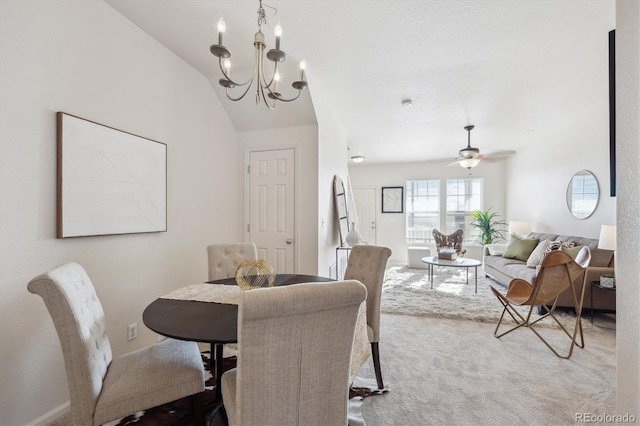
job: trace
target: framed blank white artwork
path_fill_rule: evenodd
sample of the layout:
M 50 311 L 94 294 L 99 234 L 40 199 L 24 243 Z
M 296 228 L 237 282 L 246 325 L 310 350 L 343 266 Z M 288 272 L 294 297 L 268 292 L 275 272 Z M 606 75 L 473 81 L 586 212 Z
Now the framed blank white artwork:
M 403 187 L 399 186 L 400 187 L 382 187 L 382 213 L 403 213 Z
M 57 238 L 137 233 L 162 232 L 167 231 L 167 148 L 166 144 L 138 136 L 62 112 L 57 112 Z

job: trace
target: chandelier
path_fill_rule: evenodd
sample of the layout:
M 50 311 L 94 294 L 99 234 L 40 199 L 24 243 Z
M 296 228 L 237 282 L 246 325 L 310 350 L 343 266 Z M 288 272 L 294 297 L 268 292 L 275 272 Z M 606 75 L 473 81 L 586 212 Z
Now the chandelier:
M 227 27 L 222 17 L 218 22 L 218 44 L 211 45 L 210 52 L 219 59 L 219 66 L 224 78 L 219 79 L 219 84 L 225 88 L 227 98 L 233 101 L 238 101 L 244 98 L 257 78 L 255 101 L 258 106 L 262 100 L 269 109 L 275 109 L 276 101 L 289 102 L 296 100 L 307 86 L 305 78 L 306 61 L 303 59 L 300 63 L 300 69 L 299 80 L 294 81 L 291 86 L 299 92 L 292 98 L 286 98 L 279 92 L 280 74 L 278 70 L 278 64 L 285 61 L 286 55 L 284 51 L 280 50 L 280 41 L 282 34 L 282 28 L 279 24 L 275 26 L 275 48 L 266 51 L 266 58 L 274 63 L 273 71 L 269 79 L 265 74 L 265 63 L 264 59 L 266 46 L 264 35 L 261 30 L 267 22 L 262 0 L 258 0 L 260 4 L 257 13 L 258 32 L 254 36 L 254 62 L 252 74 L 248 80 L 240 82 L 231 78 L 231 53 L 223 44 L 223 37 Z M 237 97 L 230 95 L 230 89 L 246 87 Z

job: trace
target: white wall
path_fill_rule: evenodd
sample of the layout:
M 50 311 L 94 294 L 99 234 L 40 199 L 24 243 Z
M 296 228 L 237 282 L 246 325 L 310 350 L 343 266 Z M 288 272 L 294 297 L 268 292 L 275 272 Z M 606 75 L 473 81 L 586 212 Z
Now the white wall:
M 538 127 L 532 122 L 530 131 L 520 131 L 517 155 L 507 165 L 507 214 L 520 220 L 530 222 L 534 231 L 598 238 L 601 224 L 615 224 L 616 212 L 616 198 L 610 196 L 609 157 L 609 104 L 608 31 L 614 29 L 615 17 L 611 8 L 610 27 L 593 28 L 601 34 L 597 42 L 576 46 L 576 55 L 581 55 L 581 50 L 600 52 L 595 58 L 601 58 L 590 65 L 589 77 L 580 93 L 556 93 L 547 97 L 545 107 L 552 111 L 558 103 L 575 102 L 577 98 L 585 101 L 576 105 L 573 116 L 555 116 L 555 122 L 547 127 Z M 594 174 L 599 183 L 600 193 L 599 203 L 593 215 L 581 221 L 570 215 L 566 201 L 566 189 L 573 175 L 582 170 L 588 170 Z
M 617 414 L 634 414 L 637 422 L 640 417 L 640 266 L 637 259 L 640 248 L 640 220 L 638 216 L 640 208 L 640 4 L 635 0 L 617 0 L 616 8 L 616 122 L 618 206 L 616 267 L 617 303 Z
M 363 164 L 349 166 L 352 188 L 365 187 L 376 187 L 376 244 L 388 247 L 393 251 L 389 261 L 407 263 L 407 243 L 405 238 L 406 222 L 406 212 L 401 214 L 393 213 L 381 213 L 381 188 L 387 186 L 405 186 L 407 180 L 459 178 L 469 177 L 469 171 L 456 165 L 447 167 L 441 162 L 417 162 L 401 164 Z M 492 164 L 481 163 L 471 170 L 471 176 L 484 178 L 484 192 L 483 209 L 491 208 L 495 212 L 499 214 L 498 220 L 507 220 L 505 213 L 504 182 L 504 161 Z M 467 257 L 481 259 L 481 247 L 464 246 L 467 250 Z M 431 251 L 435 253 L 435 245 Z
M 293 148 L 295 152 L 296 163 L 295 200 L 296 217 L 295 236 L 295 267 L 297 273 L 316 275 L 317 271 L 317 260 L 318 256 L 317 233 L 318 213 L 317 202 L 317 159 L 318 129 L 316 125 L 295 127 L 239 132 L 240 145 L 245 148 L 245 166 L 248 159 L 248 152 L 255 150 Z M 244 173 L 245 187 L 248 174 Z
M 337 175 L 346 183 L 348 178 L 347 157 L 347 133 L 338 121 L 329 105 L 324 98 L 320 90 L 311 86 L 311 92 L 313 96 L 313 102 L 318 122 L 318 147 L 317 156 L 318 162 L 317 201 L 318 215 L 317 219 L 318 245 L 318 275 L 330 276 L 330 267 L 335 264 L 336 248 L 339 244 L 339 231 L 333 191 L 333 178 Z
M 103 303 L 114 354 L 122 354 L 155 342 L 156 336 L 144 327 L 141 316 L 145 306 L 157 297 L 177 287 L 207 279 L 206 244 L 241 239 L 242 181 L 241 171 L 242 155 L 234 128 L 206 79 L 102 1 L 1 1 L 0 6 L 0 204 L 0 384 L 0 425 L 25 425 L 68 401 L 67 383 L 61 350 L 53 324 L 41 298 L 27 292 L 26 283 L 37 274 L 68 261 L 77 261 L 86 267 Z M 56 210 L 56 111 L 63 111 L 168 144 L 168 231 L 164 233 L 79 238 L 60 240 L 55 238 Z M 136 322 L 139 327 L 139 338 L 126 342 L 126 325 Z
M 616 212 L 616 198 L 610 196 L 609 159 L 609 148 L 608 77 L 603 73 L 601 85 L 593 88 L 593 96 L 600 102 L 596 108 L 583 111 L 577 119 L 563 123 L 562 127 L 546 130 L 537 130 L 524 148 L 518 150 L 518 154 L 507 164 L 507 214 L 520 220 L 530 222 L 534 231 L 598 238 L 601 224 L 610 225 L 615 224 Z M 594 174 L 599 183 L 600 199 L 594 214 L 587 219 L 579 220 L 570 214 L 566 201 L 566 189 L 573 175 L 581 170 L 588 170 Z M 602 45 L 603 57 L 607 58 L 607 47 Z M 605 34 L 603 40 L 607 39 Z

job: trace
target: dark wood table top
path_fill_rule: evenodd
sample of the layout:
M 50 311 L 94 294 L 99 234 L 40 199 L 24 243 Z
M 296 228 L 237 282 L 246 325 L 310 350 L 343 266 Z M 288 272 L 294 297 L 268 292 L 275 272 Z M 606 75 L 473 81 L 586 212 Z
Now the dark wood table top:
M 233 304 L 167 299 L 158 298 L 143 311 L 143 322 L 150 329 L 159 334 L 181 340 L 211 343 L 232 343 L 237 342 L 237 328 L 238 306 Z M 329 282 L 334 280 L 329 278 L 317 276 L 296 274 L 277 274 L 275 282 L 276 286 L 290 285 L 308 282 Z M 213 284 L 236 285 L 235 278 L 230 278 L 207 282 Z

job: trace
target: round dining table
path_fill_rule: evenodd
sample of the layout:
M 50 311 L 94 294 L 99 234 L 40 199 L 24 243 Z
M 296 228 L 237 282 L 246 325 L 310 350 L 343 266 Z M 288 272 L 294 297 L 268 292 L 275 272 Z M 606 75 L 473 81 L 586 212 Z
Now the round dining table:
M 215 400 L 220 402 L 221 398 L 220 388 L 222 371 L 223 345 L 227 343 L 237 343 L 238 306 L 234 304 L 173 299 L 160 297 L 147 306 L 143 313 L 143 322 L 151 330 L 161 335 L 176 339 L 206 343 L 211 344 L 211 365 L 216 382 Z M 336 280 L 319 276 L 296 274 L 277 274 L 274 286 L 281 286 L 311 282 L 327 282 Z M 210 284 L 236 285 L 235 277 L 206 282 Z

